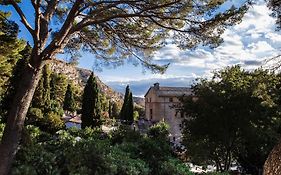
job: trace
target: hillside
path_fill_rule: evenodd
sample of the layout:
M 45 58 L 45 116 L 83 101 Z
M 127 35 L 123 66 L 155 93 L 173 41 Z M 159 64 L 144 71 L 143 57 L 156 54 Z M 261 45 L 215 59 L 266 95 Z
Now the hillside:
M 50 65 L 50 69 L 54 72 L 63 74 L 67 76 L 69 80 L 70 80 L 76 85 L 77 85 L 79 89 L 80 87 L 82 90 L 86 83 L 88 78 L 92 72 L 93 71 L 81 68 L 76 67 L 63 61 L 55 59 Z M 122 104 L 124 96 L 123 94 L 115 91 L 110 87 L 104 83 L 96 76 L 99 88 L 101 89 L 102 93 L 106 94 L 106 97 L 116 102 L 120 105 Z M 143 99 L 142 98 L 134 97 L 134 99 L 135 103 L 143 107 L 144 107 Z

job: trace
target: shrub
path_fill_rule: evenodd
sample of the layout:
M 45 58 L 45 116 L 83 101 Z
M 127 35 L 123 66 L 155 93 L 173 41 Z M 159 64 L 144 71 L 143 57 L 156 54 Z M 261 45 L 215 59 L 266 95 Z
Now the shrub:
M 168 138 L 169 133 L 168 128 L 169 130 L 169 125 L 163 121 L 160 122 L 150 127 L 148 131 L 148 136 L 154 138 L 162 139 L 167 140 Z
M 41 109 L 37 108 L 30 108 L 27 115 L 27 123 L 32 124 L 38 124 L 39 121 L 40 123 L 43 119 L 43 113 Z

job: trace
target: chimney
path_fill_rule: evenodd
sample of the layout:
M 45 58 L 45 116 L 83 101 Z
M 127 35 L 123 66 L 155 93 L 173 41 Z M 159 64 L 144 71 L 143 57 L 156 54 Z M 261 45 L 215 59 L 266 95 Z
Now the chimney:
M 159 83 L 154 83 L 154 88 L 157 90 L 159 90 Z

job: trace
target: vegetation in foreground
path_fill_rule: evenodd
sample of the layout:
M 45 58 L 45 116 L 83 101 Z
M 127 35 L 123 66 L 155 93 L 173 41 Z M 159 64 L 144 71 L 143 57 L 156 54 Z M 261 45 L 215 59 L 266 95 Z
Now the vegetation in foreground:
M 125 126 L 121 126 L 118 130 L 108 134 L 103 133 L 101 130 L 88 128 L 81 130 L 74 128 L 67 130 L 61 130 L 57 132 L 55 136 L 42 131 L 37 127 L 30 125 L 26 126 L 24 130 L 24 134 L 14 163 L 12 169 L 12 174 L 30 175 L 43 174 L 93 174 L 112 175 L 116 174 L 129 175 L 147 175 L 151 174 L 162 175 L 190 175 L 192 174 L 186 165 L 181 162 L 173 153 L 167 139 L 167 128 L 164 123 L 160 123 L 152 128 L 150 132 L 146 135 L 142 135 L 130 129 Z M 1 124 L 0 135 L 1 137 L 4 125 L 5 124 Z

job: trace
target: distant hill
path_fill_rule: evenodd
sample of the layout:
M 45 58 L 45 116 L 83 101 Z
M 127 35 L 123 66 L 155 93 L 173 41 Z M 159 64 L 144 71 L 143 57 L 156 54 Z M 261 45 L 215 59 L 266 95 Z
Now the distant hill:
M 77 87 L 83 89 L 86 83 L 88 78 L 92 72 L 91 70 L 76 67 L 70 64 L 60 60 L 56 59 L 50 64 L 50 68 L 53 72 L 58 73 L 60 73 L 66 75 L 68 79 L 72 81 L 74 85 L 79 86 Z M 114 90 L 110 87 L 101 81 L 98 76 L 94 75 L 97 79 L 98 85 L 102 93 L 104 93 L 108 99 L 110 99 L 116 102 L 121 106 L 123 102 L 124 95 Z M 140 106 L 144 107 L 144 98 L 134 97 L 134 102 Z

